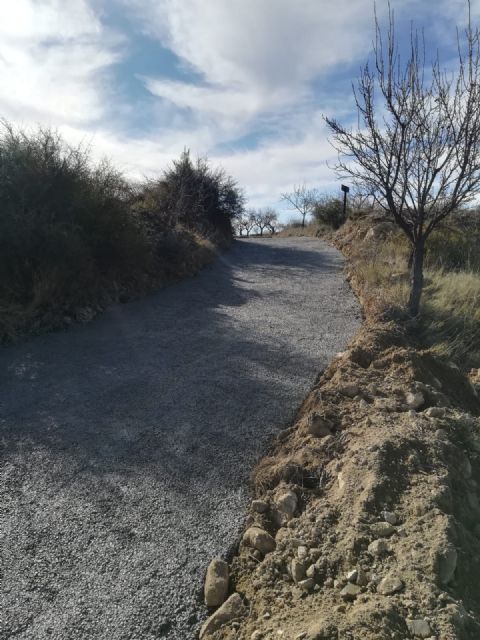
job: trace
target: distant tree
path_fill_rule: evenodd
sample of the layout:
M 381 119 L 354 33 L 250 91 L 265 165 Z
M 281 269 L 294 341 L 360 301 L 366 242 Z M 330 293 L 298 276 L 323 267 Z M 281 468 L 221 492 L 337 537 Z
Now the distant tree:
M 264 210 L 259 209 L 257 210 L 252 210 L 252 220 L 257 228 L 259 229 L 261 237 L 263 236 L 263 232 L 268 226 L 268 220 Z
M 247 238 L 255 225 L 255 221 L 253 217 L 250 212 L 243 212 L 238 218 L 236 222 L 236 228 L 239 235 L 243 235 L 243 231 L 245 231 Z
M 292 192 L 283 193 L 281 197 L 283 201 L 287 202 L 291 208 L 296 210 L 302 215 L 302 227 L 304 227 L 306 216 L 312 212 L 318 197 L 318 193 L 316 189 L 308 189 L 304 182 L 302 185 L 294 186 Z
M 396 44 L 393 15 L 391 11 L 385 42 L 377 19 L 373 66 L 366 65 L 358 81 L 358 87 L 354 93 L 359 121 L 358 128 L 349 129 L 333 118 L 326 118 L 339 158 L 336 170 L 341 177 L 347 177 L 374 196 L 376 202 L 388 213 L 407 236 L 412 246 L 411 287 L 408 309 L 412 316 L 418 315 L 424 280 L 423 269 L 426 242 L 435 228 L 454 211 L 474 199 L 480 192 L 480 41 L 478 29 L 473 30 L 470 19 L 464 37 L 458 36 L 458 65 L 455 72 L 448 73 L 441 69 L 438 58 L 428 70 L 425 63 L 424 43 L 412 29 L 410 51 L 405 62 L 401 61 Z
M 276 211 L 272 208 L 267 208 L 263 210 L 263 217 L 266 224 L 266 229 L 267 227 L 273 236 L 278 225 L 278 215 Z

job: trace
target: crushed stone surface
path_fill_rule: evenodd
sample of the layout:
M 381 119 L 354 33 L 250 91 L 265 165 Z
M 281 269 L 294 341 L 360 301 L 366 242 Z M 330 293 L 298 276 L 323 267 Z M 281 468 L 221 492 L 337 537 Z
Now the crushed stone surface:
M 208 613 L 202 603 L 202 578 L 211 557 L 227 557 L 238 538 L 249 497 L 249 473 L 275 431 L 290 424 L 295 412 L 318 373 L 355 332 L 360 324 L 358 303 L 344 279 L 341 254 L 316 239 L 239 240 L 234 247 L 198 275 L 140 301 L 114 307 L 92 323 L 0 350 L 0 575 L 0 639 L 36 640 L 193 638 Z

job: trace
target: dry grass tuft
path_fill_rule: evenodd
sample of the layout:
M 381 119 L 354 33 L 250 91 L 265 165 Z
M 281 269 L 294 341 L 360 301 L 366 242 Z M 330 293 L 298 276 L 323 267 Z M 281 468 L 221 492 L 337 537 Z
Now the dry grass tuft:
M 433 235 L 427 249 L 424 292 L 418 329 L 421 339 L 437 353 L 453 360 L 464 369 L 480 367 L 480 236 L 478 230 L 453 226 L 451 222 L 449 228 L 440 230 Z M 352 285 L 359 294 L 367 315 L 378 316 L 385 315 L 404 316 L 409 292 L 408 261 L 410 250 L 407 240 L 394 226 L 369 216 L 347 223 L 336 235 L 336 243 L 349 256 L 352 265 L 351 276 Z

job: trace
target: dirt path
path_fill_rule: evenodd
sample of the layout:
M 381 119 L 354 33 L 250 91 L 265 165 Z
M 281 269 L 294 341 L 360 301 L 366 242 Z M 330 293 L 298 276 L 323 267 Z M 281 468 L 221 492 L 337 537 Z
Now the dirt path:
M 273 432 L 288 423 L 319 370 L 341 349 L 359 326 L 357 301 L 344 281 L 341 255 L 316 239 L 243 240 L 199 275 L 141 301 L 114 308 L 89 325 L 0 350 L 0 554 L 1 596 L 0 637 L 38 640 L 191 638 L 206 613 L 200 599 L 203 573 L 210 558 L 224 554 L 237 537 L 247 499 L 249 470 Z

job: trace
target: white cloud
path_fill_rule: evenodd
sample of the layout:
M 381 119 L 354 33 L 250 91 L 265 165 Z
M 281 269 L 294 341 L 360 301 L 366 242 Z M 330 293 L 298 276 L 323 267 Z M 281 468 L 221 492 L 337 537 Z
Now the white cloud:
M 318 187 L 332 188 L 336 179 L 325 161 L 336 157 L 328 142 L 321 111 L 346 119 L 351 106 L 350 82 L 347 73 L 342 85 L 330 79 L 354 68 L 354 75 L 369 53 L 373 32 L 373 0 L 212 0 L 14 0 L 0 4 L 0 116 L 25 124 L 39 123 L 57 126 L 70 142 L 91 141 L 95 155 L 109 155 L 118 167 L 134 178 L 157 173 L 186 147 L 222 165 L 245 186 L 253 205 L 277 204 L 281 192 L 304 180 Z M 190 76 L 188 83 L 153 73 L 141 78 L 158 108 L 153 108 L 149 134 L 129 134 L 129 121 L 144 104 L 115 90 L 110 73 L 121 56 L 128 56 L 128 41 L 103 23 L 106 14 L 120 10 L 129 38 L 153 37 L 174 53 Z M 463 0 L 444 0 L 433 8 L 417 0 L 393 0 L 399 21 L 411 17 L 436 29 L 435 15 L 449 10 L 452 23 L 462 18 Z M 240 148 L 238 138 L 251 138 L 261 133 L 254 148 Z M 472 0 L 474 17 L 480 15 L 480 0 Z M 384 16 L 388 3 L 377 1 L 378 12 Z M 130 68 L 129 73 L 138 75 L 144 72 Z
M 101 73 L 117 60 L 116 41 L 104 29 L 86 0 L 44 0 L 40 3 L 34 0 L 16 0 L 10 3 L 2 3 L 0 10 L 0 72 L 2 81 L 0 96 L 0 112 L 5 118 L 28 123 L 33 121 L 57 125 L 64 123 L 88 123 L 101 118 L 105 111 L 104 97 L 101 85 Z
M 184 65 L 200 76 L 201 83 L 174 82 L 152 77 L 146 79 L 146 86 L 155 95 L 194 112 L 197 118 L 204 117 L 222 138 L 240 135 L 259 119 L 268 120 L 280 111 L 284 117 L 313 99 L 312 81 L 334 68 L 338 68 L 367 53 L 371 39 L 371 0 L 338 0 L 334 3 L 320 3 L 316 0 L 262 0 L 208 0 L 137 0 L 133 4 L 144 28 L 178 56 Z

